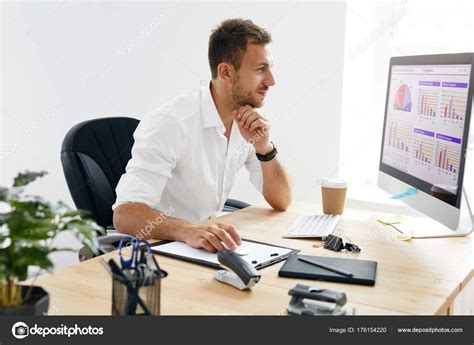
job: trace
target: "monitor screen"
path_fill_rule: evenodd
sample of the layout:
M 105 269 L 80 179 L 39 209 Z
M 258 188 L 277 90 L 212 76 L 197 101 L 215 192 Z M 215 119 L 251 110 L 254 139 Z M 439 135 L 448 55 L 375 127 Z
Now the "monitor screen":
M 416 63 L 410 64 L 410 59 L 405 60 L 398 58 L 402 63 L 398 64 L 396 58 L 391 61 L 388 85 L 380 166 L 381 170 L 424 192 L 459 208 L 464 166 L 464 153 L 466 148 L 471 106 L 471 63 L 450 64 L 440 63 L 430 63 L 421 59 L 415 59 Z

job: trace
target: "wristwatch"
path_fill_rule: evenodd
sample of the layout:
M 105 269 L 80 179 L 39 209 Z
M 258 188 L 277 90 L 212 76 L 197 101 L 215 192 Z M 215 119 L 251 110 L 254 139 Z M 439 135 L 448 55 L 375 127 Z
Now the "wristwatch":
M 277 155 L 278 151 L 273 142 L 271 142 L 271 143 L 273 147 L 272 151 L 264 155 L 263 155 L 256 153 L 257 159 L 260 161 L 266 162 L 271 160 Z

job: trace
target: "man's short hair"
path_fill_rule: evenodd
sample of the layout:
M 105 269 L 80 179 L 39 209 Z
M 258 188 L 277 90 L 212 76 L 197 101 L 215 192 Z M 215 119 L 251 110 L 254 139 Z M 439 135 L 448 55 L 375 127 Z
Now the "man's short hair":
M 252 20 L 236 19 L 229 19 L 222 22 L 212 33 L 209 40 L 209 44 L 208 57 L 213 80 L 217 77 L 217 68 L 220 63 L 225 62 L 230 63 L 238 70 L 241 66 L 242 59 L 247 47 L 247 43 L 262 44 L 267 44 L 272 42 L 271 35 L 264 29 L 258 26 L 251 21 Z

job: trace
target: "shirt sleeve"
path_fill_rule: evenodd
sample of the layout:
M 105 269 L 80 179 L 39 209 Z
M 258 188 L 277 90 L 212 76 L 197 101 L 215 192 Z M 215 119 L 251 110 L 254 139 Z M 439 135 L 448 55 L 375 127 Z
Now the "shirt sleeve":
M 247 159 L 244 164 L 249 173 L 249 177 L 250 181 L 255 188 L 261 193 L 263 193 L 263 177 L 261 165 L 259 161 L 256 156 L 256 152 L 254 146 L 249 144 L 249 150 L 248 154 Z
M 117 198 L 115 203 L 112 207 L 113 211 L 118 206 L 125 203 L 134 202 L 138 202 L 143 203 L 153 208 L 157 209 L 164 190 L 168 181 L 172 175 L 172 172 L 184 151 L 186 143 L 184 129 L 184 125 L 179 119 L 172 115 L 164 114 L 151 114 L 142 120 L 134 133 L 134 138 L 135 142 L 132 149 L 132 157 L 127 165 L 125 174 L 122 175 L 116 189 Z

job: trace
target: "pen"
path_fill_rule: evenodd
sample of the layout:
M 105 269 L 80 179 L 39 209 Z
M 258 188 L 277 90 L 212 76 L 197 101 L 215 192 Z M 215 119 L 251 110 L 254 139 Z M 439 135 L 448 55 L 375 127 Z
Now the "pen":
M 320 262 L 304 258 L 300 257 L 298 257 L 298 260 L 311 264 L 316 266 L 321 267 L 334 272 L 350 277 L 351 277 L 355 276 L 351 273 L 347 271 L 340 269 L 334 267 Z
M 136 308 L 136 303 L 138 303 L 143 309 L 146 315 L 152 315 L 149 309 L 145 304 L 142 299 L 138 294 L 138 290 L 134 291 L 133 282 L 127 276 L 119 267 L 113 259 L 109 259 L 108 263 L 112 273 L 124 281 L 124 282 L 127 287 L 127 291 L 131 300 L 127 304 L 127 315 L 135 315 L 136 309 L 131 309 L 134 307 Z

